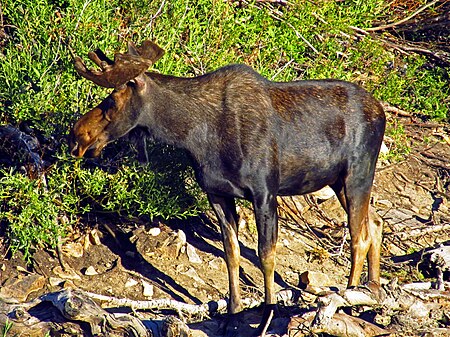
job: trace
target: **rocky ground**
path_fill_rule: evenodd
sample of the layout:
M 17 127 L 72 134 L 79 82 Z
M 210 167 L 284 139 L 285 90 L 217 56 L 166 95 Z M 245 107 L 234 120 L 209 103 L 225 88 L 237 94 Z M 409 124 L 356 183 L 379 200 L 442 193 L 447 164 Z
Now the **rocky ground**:
M 65 288 L 79 289 L 92 293 L 133 301 L 144 300 L 171 299 L 182 303 L 199 304 L 226 298 L 228 289 L 226 267 L 224 260 L 219 228 L 212 214 L 208 213 L 201 217 L 182 221 L 143 223 L 104 218 L 99 218 L 91 227 L 74 231 L 62 246 L 61 260 L 56 252 L 37 251 L 33 268 L 27 267 L 19 255 L 10 258 L 5 246 L 1 246 L 0 267 L 0 299 L 16 299 L 21 303 Z M 448 124 L 424 123 L 416 118 L 395 116 L 404 126 L 411 151 L 406 157 L 386 160 L 384 155 L 380 160 L 375 180 L 372 202 L 373 209 L 384 219 L 382 278 L 387 283 L 397 278 L 399 284 L 437 279 L 436 273 L 422 258 L 424 252 L 441 245 L 450 246 L 450 131 Z M 280 213 L 281 224 L 277 255 L 276 278 L 277 290 L 303 288 L 301 275 L 306 272 L 322 286 L 338 286 L 344 288 L 350 265 L 348 246 L 349 235 L 345 225 L 345 215 L 335 197 L 324 193 L 280 200 Z M 263 294 L 263 282 L 258 266 L 255 229 L 251 211 L 242 205 L 240 209 L 241 275 L 241 287 L 245 298 L 261 301 Z M 393 318 L 381 323 L 388 329 L 393 329 L 398 336 L 450 336 L 450 303 L 443 301 L 441 313 L 419 324 L 414 319 L 406 322 Z M 148 310 L 135 310 L 137 317 L 144 321 L 157 320 L 169 314 L 178 315 L 189 324 L 193 336 L 219 336 L 224 318 L 220 315 L 206 316 L 202 313 L 187 315 L 181 311 L 168 310 L 167 306 Z M 248 323 L 258 323 L 260 310 L 256 308 L 248 311 L 244 319 Z M 286 307 L 280 306 L 280 318 L 292 316 L 302 305 Z M 396 145 L 387 137 L 385 142 L 388 149 Z M 84 335 L 91 335 L 89 328 L 83 325 Z M 450 280 L 449 271 L 444 271 L 444 279 Z

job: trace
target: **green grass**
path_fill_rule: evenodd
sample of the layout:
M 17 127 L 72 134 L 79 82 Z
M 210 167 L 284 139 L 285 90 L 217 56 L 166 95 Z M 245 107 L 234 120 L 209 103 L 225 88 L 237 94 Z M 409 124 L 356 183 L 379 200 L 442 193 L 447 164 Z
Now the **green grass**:
M 373 92 L 376 97 L 402 109 L 423 114 L 438 120 L 448 120 L 449 92 L 447 74 L 440 68 L 428 67 L 425 58 L 416 55 L 406 56 L 387 49 L 379 41 L 369 36 L 356 38 L 349 26 L 370 27 L 374 21 L 387 19 L 389 12 L 388 2 L 380 0 L 330 1 L 291 1 L 287 7 L 251 2 L 240 7 L 230 1 L 214 0 L 147 1 L 141 0 L 1 0 L 5 37 L 0 43 L 0 124 L 18 125 L 25 121 L 48 137 L 52 137 L 60 144 L 65 144 L 65 137 L 72 123 L 82 114 L 101 101 L 108 91 L 78 77 L 72 65 L 72 56 L 76 54 L 86 58 L 88 51 L 100 48 L 110 55 L 119 50 L 125 50 L 127 40 L 138 42 L 151 38 L 166 50 L 166 54 L 154 67 L 158 71 L 179 76 L 195 76 L 230 63 L 247 63 L 267 77 L 277 81 L 331 77 L 357 82 Z M 130 150 L 120 152 L 125 159 L 105 162 L 115 170 L 93 168 L 88 164 L 67 158 L 66 145 L 58 145 L 51 165 L 45 173 L 46 185 L 6 166 L 1 170 L 0 221 L 7 226 L 12 250 L 22 249 L 30 257 L 33 249 L 41 245 L 54 246 L 58 236 L 63 236 L 69 224 L 77 224 L 83 215 L 96 212 L 119 213 L 123 215 L 172 218 L 195 215 L 203 208 L 204 199 L 193 181 L 192 172 L 187 167 L 184 155 L 170 148 L 157 147 L 148 166 L 140 167 L 133 163 Z
M 4 325 L 1 329 L 1 336 L 4 337 L 8 336 L 8 332 L 11 330 L 13 323 L 8 320 L 7 320 Z

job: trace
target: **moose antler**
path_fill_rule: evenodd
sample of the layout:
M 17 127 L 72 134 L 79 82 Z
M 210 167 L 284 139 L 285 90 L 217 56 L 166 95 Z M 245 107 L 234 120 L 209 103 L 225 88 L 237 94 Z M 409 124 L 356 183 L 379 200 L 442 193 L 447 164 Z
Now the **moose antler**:
M 94 62 L 97 66 L 101 68 L 101 71 L 92 70 L 88 69 L 80 57 L 74 56 L 74 64 L 75 68 L 80 75 L 100 86 L 110 88 L 118 88 L 143 73 L 164 54 L 164 51 L 152 41 L 147 40 L 138 48 L 131 42 L 128 43 L 128 54 L 116 53 L 114 57 L 114 61 L 110 60 L 99 48 L 94 52 L 88 52 L 89 59 Z

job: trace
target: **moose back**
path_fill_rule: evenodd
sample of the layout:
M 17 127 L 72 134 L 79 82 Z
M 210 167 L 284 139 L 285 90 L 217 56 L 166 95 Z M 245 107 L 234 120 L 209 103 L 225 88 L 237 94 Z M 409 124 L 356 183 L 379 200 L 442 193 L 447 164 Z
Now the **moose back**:
M 113 62 L 99 50 L 89 53 L 89 57 L 101 70 L 88 70 L 79 56 L 73 61 L 79 74 L 98 85 L 115 89 L 108 97 L 76 122 L 69 136 L 70 150 L 73 156 L 98 156 L 106 145 L 137 127 L 144 129 L 157 140 L 186 149 L 191 155 L 198 182 L 206 193 L 221 226 L 229 279 L 229 313 L 234 314 L 242 310 L 239 286 L 239 249 L 235 197 L 252 201 L 258 232 L 258 250 L 265 287 L 265 308 L 260 327 L 266 326 L 272 317 L 276 302 L 274 287 L 275 250 L 278 231 L 277 196 L 295 195 L 309 193 L 328 185 L 333 189 L 347 214 L 351 238 L 351 268 L 347 286 L 355 286 L 359 284 L 364 262 L 367 257 L 369 286 L 377 292 L 379 288 L 381 233 L 381 223 L 369 220 L 368 209 L 376 163 L 385 128 L 385 116 L 381 105 L 365 90 L 352 83 L 334 80 L 315 80 L 280 83 L 267 80 L 246 65 L 230 65 L 199 77 L 182 78 L 145 71 L 164 54 L 163 50 L 151 41 L 146 41 L 138 48 L 129 42 L 127 54 L 117 53 Z

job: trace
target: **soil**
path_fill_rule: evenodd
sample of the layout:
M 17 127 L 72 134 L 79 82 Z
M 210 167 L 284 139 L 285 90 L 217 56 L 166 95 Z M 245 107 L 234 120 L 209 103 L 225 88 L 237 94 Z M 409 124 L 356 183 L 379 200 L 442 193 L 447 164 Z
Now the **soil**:
M 73 280 L 54 269 L 60 265 L 56 252 L 45 250 L 36 250 L 33 267 L 26 266 L 19 253 L 11 258 L 3 245 L 0 261 L 0 284 L 4 289 L 15 280 L 34 273 L 46 278 L 38 286 L 28 289 L 20 300 L 26 300 L 70 286 L 94 293 L 133 300 L 168 299 L 197 304 L 226 298 L 228 289 L 227 274 L 219 226 L 211 212 L 202 216 L 182 221 L 144 223 L 108 217 L 91 220 L 86 228 L 74 230 L 70 237 L 65 240 L 62 249 L 64 263 L 78 274 Z M 372 207 L 384 220 L 384 233 L 382 257 L 382 277 L 387 282 L 398 277 L 399 283 L 422 281 L 424 276 L 434 280 L 433 270 L 420 269 L 421 252 L 439 245 L 450 245 L 450 130 L 448 125 L 431 124 L 408 117 L 402 119 L 411 150 L 405 158 L 392 160 L 380 159 L 373 190 Z M 276 290 L 300 287 L 300 274 L 306 271 L 318 271 L 328 276 L 330 284 L 344 288 L 350 266 L 347 230 L 345 226 L 345 214 L 335 198 L 317 194 L 280 200 L 280 228 L 276 264 Z M 241 284 L 243 296 L 263 300 L 263 282 L 256 251 L 257 240 L 251 210 L 240 206 Z M 183 317 L 190 325 L 194 336 L 216 335 L 224 316 L 218 316 L 204 322 L 204 317 Z M 142 319 L 156 319 L 175 312 L 161 311 L 140 311 L 137 316 Z M 412 331 L 406 325 L 400 335 L 423 335 L 423 331 Z M 252 311 L 256 324 L 259 317 L 259 308 Z M 385 142 L 388 148 L 395 145 L 386 137 Z

